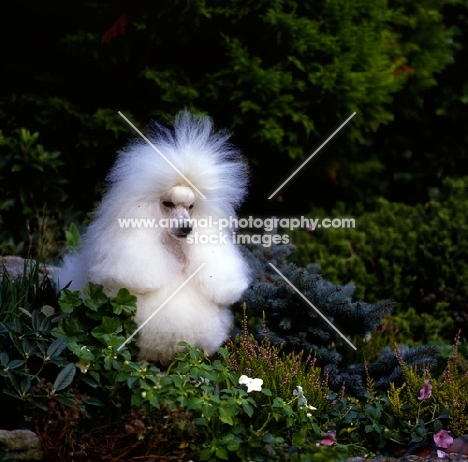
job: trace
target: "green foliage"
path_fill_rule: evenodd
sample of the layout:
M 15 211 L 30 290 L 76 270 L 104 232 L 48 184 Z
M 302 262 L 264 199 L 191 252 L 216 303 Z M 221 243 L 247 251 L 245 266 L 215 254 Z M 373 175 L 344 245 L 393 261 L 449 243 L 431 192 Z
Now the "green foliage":
M 322 376 L 320 368 L 315 365 L 317 359 L 310 354 L 305 358 L 303 353 L 297 353 L 291 352 L 287 354 L 282 351 L 282 345 L 273 345 L 265 334 L 260 343 L 248 332 L 246 312 L 244 308 L 242 332 L 235 338 L 230 340 L 227 347 L 229 352 L 227 360 L 229 365 L 240 374 L 244 374 L 254 377 L 262 377 L 265 386 L 275 395 L 286 401 L 295 401 L 293 393 L 297 386 L 300 386 L 312 405 L 320 412 L 324 411 L 329 408 L 330 403 L 329 396 L 330 391 L 326 379 Z
M 272 245 L 268 248 L 260 245 L 242 248 L 251 267 L 258 277 L 245 292 L 242 298 L 246 305 L 248 314 L 254 321 L 255 336 L 261 341 L 265 335 L 274 346 L 282 346 L 287 353 L 293 352 L 297 353 L 313 351 L 316 356 L 318 365 L 326 371 L 328 383 L 332 389 L 339 390 L 345 381 L 348 392 L 361 397 L 365 391 L 365 371 L 361 364 L 355 362 L 368 353 L 364 347 L 354 354 L 357 348 L 351 341 L 343 342 L 349 337 L 361 347 L 366 344 L 366 336 L 376 331 L 385 316 L 391 312 L 394 304 L 390 301 L 371 303 L 351 300 L 354 289 L 353 285 L 337 286 L 317 274 L 317 265 L 311 264 L 304 268 L 291 263 L 290 256 L 294 246 L 290 245 Z M 379 387 L 388 387 L 389 382 L 399 380 L 402 372 L 387 348 L 382 348 L 374 363 L 369 365 L 369 370 Z M 405 353 L 414 365 L 433 367 L 436 348 L 422 347 L 407 350 Z M 304 298 L 315 306 L 322 316 L 306 302 Z M 258 321 L 264 316 L 263 326 Z M 279 269 L 280 277 L 273 268 Z M 301 293 L 300 298 L 295 289 Z
M 452 36 L 448 39 L 452 48 L 451 56 L 446 55 L 450 60 L 450 64 L 436 77 L 437 85 L 416 95 L 413 85 L 415 74 L 410 74 L 408 84 L 395 96 L 393 105 L 395 118 L 391 125 L 386 126 L 362 148 L 361 154 L 363 158 L 376 157 L 383 160 L 385 168 L 380 175 L 376 175 L 369 179 L 373 184 L 364 186 L 369 190 L 377 191 L 377 186 L 387 198 L 393 201 L 415 203 L 425 200 L 429 191 L 436 194 L 445 177 L 467 176 L 465 166 L 467 138 L 464 128 L 468 122 L 468 84 L 465 66 L 467 49 L 468 11 L 466 2 L 457 2 L 451 5 L 442 5 L 434 1 L 435 11 L 430 7 L 426 12 L 430 14 L 443 15 L 443 23 L 452 30 Z M 418 30 L 405 27 L 404 36 L 408 32 L 421 38 L 425 36 L 426 43 L 435 49 L 444 39 L 437 33 L 442 31 L 425 27 Z M 346 193 L 352 185 L 353 178 L 348 178 L 345 170 L 343 175 L 338 174 L 336 185 Z M 420 58 L 424 59 L 425 53 L 419 48 Z M 406 24 L 413 24 L 412 19 Z
M 3 252 L 13 251 L 17 252 L 27 250 L 22 247 L 25 242 L 29 242 L 29 250 L 33 247 L 35 257 L 41 252 L 43 256 L 47 256 L 47 247 L 46 239 L 51 240 L 59 211 L 67 197 L 65 190 L 66 181 L 58 172 L 63 163 L 58 151 L 48 152 L 42 145 L 38 143 L 39 133 L 32 133 L 22 127 L 7 136 L 0 131 L 0 240 L 4 243 L 0 249 Z
M 456 329 L 453 320 L 464 321 L 467 310 L 466 300 L 468 275 L 468 262 L 467 247 L 468 223 L 465 212 L 468 205 L 466 190 L 468 178 L 446 180 L 440 199 L 413 206 L 380 200 L 376 210 L 356 216 L 356 228 L 317 229 L 311 233 L 293 233 L 292 240 L 298 246 L 298 262 L 314 262 L 319 264 L 324 277 L 341 284 L 353 283 L 356 287 L 356 295 L 371 302 L 390 297 L 398 302 L 395 315 L 392 319 L 393 329 L 402 331 L 398 341 L 437 344 L 450 342 Z M 346 216 L 344 209 L 336 209 L 331 216 Z M 314 209 L 313 213 L 317 218 L 324 215 Z
M 36 308 L 45 295 L 27 285 L 17 286 L 6 276 L 1 283 L 19 289 L 17 298 L 2 298 L 0 330 L 0 380 L 2 409 L 13 409 L 18 416 L 26 416 L 44 430 L 42 437 L 51 449 L 51 460 L 67 460 L 70 449 L 94 447 L 89 454 L 120 454 L 130 461 L 146 456 L 160 457 L 169 453 L 188 460 L 322 461 L 341 460 L 352 454 L 380 454 L 394 441 L 407 445 L 428 440 L 443 427 L 459 434 L 467 433 L 466 366 L 462 361 L 458 337 L 446 370 L 438 380 L 433 380 L 428 369 L 415 368 L 419 356 L 428 364 L 430 358 L 422 349 L 418 352 L 396 351 L 391 354 L 403 371 L 404 381 L 393 381 L 381 392 L 372 378 L 372 371 L 378 364 L 368 364 L 366 392 L 361 398 L 351 397 L 343 386 L 339 392 L 331 391 L 327 383 L 327 373 L 311 359 L 301 361 L 301 355 L 285 354 L 266 339 L 260 344 L 248 333 L 245 319 L 243 337 L 219 350 L 218 357 L 209 359 L 204 353 L 186 344 L 165 372 L 149 362 L 134 360 L 136 349 L 133 342 L 124 343 L 134 331 L 135 297 L 123 288 L 115 297 L 107 298 L 99 285 L 87 284 L 84 298 L 80 293 L 63 290 L 59 296 L 60 310 L 46 303 Z M 241 374 L 263 381 L 261 389 L 251 389 L 239 383 Z M 425 379 L 432 383 L 432 395 L 418 400 Z M 9 310 L 8 303 L 25 300 L 26 309 L 17 305 Z M 381 359 L 382 365 L 392 365 L 388 356 Z M 36 295 L 31 299 L 25 295 L 31 291 Z M 11 418 L 8 411 L 3 418 Z
M 338 286 L 322 277 L 317 271 L 317 266 L 312 264 L 302 268 L 290 262 L 294 246 L 273 244 L 269 247 L 259 246 L 246 246 L 243 250 L 251 266 L 255 269 L 256 279 L 249 289 L 244 293 L 243 298 L 249 311 L 258 317 L 264 313 L 266 324 L 266 334 L 274 344 L 283 343 L 286 350 L 308 349 L 331 345 L 332 341 L 343 346 L 343 340 L 332 327 L 331 323 L 337 323 L 348 336 L 362 336 L 376 329 L 385 315 L 391 312 L 393 305 L 392 301 L 387 301 L 371 304 L 359 301 L 353 303 L 352 298 L 355 289 L 353 285 Z M 298 297 L 294 287 L 308 300 L 331 322 L 327 324 L 317 312 Z M 282 274 L 278 274 L 275 268 Z
M 1 337 L 3 373 L 5 383 L 4 392 L 45 410 L 47 401 L 56 395 L 59 402 L 69 405 L 73 404 L 73 396 L 69 388 L 78 366 L 81 371 L 87 371 L 95 357 L 102 359 L 105 369 L 110 367 L 118 357 L 112 351 L 124 343 L 126 337 L 120 334 L 126 334 L 135 328 L 128 316 L 134 315 L 136 298 L 123 289 L 110 301 L 102 293 L 102 288 L 90 284 L 86 287 L 92 296 L 84 306 L 78 292 L 62 291 L 59 301 L 63 308 L 63 312 L 57 311 L 51 306 L 46 305 L 40 309 L 17 308 L 15 317 L 10 311 L 9 320 L 1 323 L 0 333 Z M 112 401 L 112 376 L 99 375 L 100 367 L 95 366 L 85 381 L 88 385 L 106 387 Z M 120 354 L 123 360 L 130 358 L 130 352 L 126 349 Z M 74 354 L 64 354 L 65 348 Z M 99 400 L 95 396 L 92 405 Z M 71 311 L 76 316 L 70 317 Z M 65 392 L 57 395 L 60 390 Z M 44 382 L 45 377 L 49 382 Z
M 67 248 L 72 249 L 70 250 L 77 249 L 80 243 L 81 237 L 79 231 L 77 227 L 73 222 L 68 229 L 70 230 L 66 230 L 65 233 Z
M 136 347 L 126 341 L 135 330 L 132 318 L 135 312 L 136 298 L 123 288 L 114 298 L 105 297 L 101 286 L 89 283 L 84 290 L 85 297 L 65 289 L 59 294 L 60 311 L 48 305 L 38 309 L 16 308 L 9 319 L 0 323 L 0 382 L 3 390 L 2 403 L 12 398 L 18 399 L 25 414 L 33 414 L 37 420 L 42 418 L 35 408 L 47 413 L 55 412 L 59 405 L 66 416 L 65 408 L 76 409 L 78 413 L 74 418 L 83 430 L 91 431 L 111 419 L 128 418 L 135 408 L 156 420 L 179 413 L 179 417 L 166 425 L 181 438 L 180 447 L 197 460 L 283 460 L 289 452 L 288 460 L 306 460 L 308 453 L 316 460 L 338 459 L 349 453 L 345 447 L 317 448 L 309 439 L 320 440 L 320 429 L 311 415 L 293 405 L 293 400 L 288 401 L 272 396 L 272 392 L 265 388 L 261 393 L 266 399 L 262 406 L 263 419 L 253 417 L 258 407 L 255 399 L 239 383 L 239 376 L 227 366 L 227 350 L 221 349 L 219 359 L 211 360 L 203 353 L 185 344 L 186 350 L 178 355 L 165 373 L 149 362 L 131 360 Z
M 466 350 L 463 355 L 460 351 L 460 331 L 455 338 L 451 356 L 447 361 L 447 366 L 442 375 L 435 384 L 435 395 L 440 406 L 446 410 L 450 419 L 449 427 L 455 434 L 460 435 L 466 434 L 468 430 L 468 423 L 466 417 L 468 410 L 468 398 L 466 392 L 468 385 L 468 365 L 466 359 Z
M 40 270 L 41 264 L 32 260 L 24 260 L 23 274 L 14 278 L 9 274 L 4 265 L 3 259 L 0 259 L 0 266 L 3 276 L 0 282 L 0 322 L 5 322 L 13 320 L 19 308 L 25 309 L 29 311 L 41 308 L 54 298 L 55 292 L 47 278 L 43 278 Z
M 208 2 L 201 0 L 186 2 L 177 1 L 162 5 L 134 5 L 130 12 L 108 0 L 103 2 L 81 2 L 71 10 L 64 10 L 60 28 L 46 10 L 28 7 L 10 15 L 21 19 L 5 39 L 11 45 L 3 57 L 6 72 L 3 87 L 5 96 L 0 102 L 0 120 L 10 134 L 20 126 L 40 132 L 46 146 L 62 153 L 63 168 L 57 178 L 66 178 L 71 186 L 66 205 L 83 215 L 97 197 L 105 173 L 117 149 L 122 147 L 132 131 L 116 113 L 121 110 L 139 125 L 154 117 L 162 119 L 186 106 L 210 113 L 218 125 L 235 128 L 236 138 L 254 167 L 259 192 L 271 187 L 271 179 L 262 175 L 265 162 L 276 161 L 286 169 L 292 166 L 291 158 L 301 158 L 342 120 L 356 110 L 356 116 L 335 145 L 332 157 L 315 169 L 309 187 L 322 192 L 318 198 L 335 198 L 337 177 L 341 188 L 363 200 L 365 190 L 387 190 L 392 165 L 375 145 L 374 131 L 393 120 L 394 115 L 417 108 L 424 91 L 436 83 L 436 76 L 453 60 L 454 44 L 451 17 L 446 12 L 457 0 L 421 0 L 417 5 L 408 0 L 363 2 L 359 0 L 326 0 L 312 4 L 287 0 Z M 26 33 L 33 37 L 27 63 L 35 73 L 25 73 L 21 40 Z M 393 105 L 394 98 L 404 93 L 404 104 Z M 283 195 L 297 199 L 293 189 L 287 189 Z M 61 204 L 65 196 L 59 192 L 55 199 Z M 391 131 L 385 141 L 396 139 Z M 401 155 L 412 142 L 396 153 Z M 369 149 L 363 154 L 363 141 Z

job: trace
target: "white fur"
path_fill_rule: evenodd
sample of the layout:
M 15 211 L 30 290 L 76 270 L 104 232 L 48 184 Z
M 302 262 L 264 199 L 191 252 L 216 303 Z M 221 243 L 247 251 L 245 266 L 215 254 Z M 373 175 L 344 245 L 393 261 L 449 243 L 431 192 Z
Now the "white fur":
M 57 276 L 58 286 L 63 287 L 71 281 L 70 290 L 81 290 L 87 281 L 102 284 L 107 294 L 113 295 L 124 286 L 138 297 L 136 320 L 138 327 L 172 295 L 195 270 L 205 263 L 201 271 L 156 314 L 139 332 L 138 344 L 141 358 L 166 363 L 179 348 L 176 343 L 184 341 L 211 354 L 226 340 L 233 317 L 228 306 L 238 300 L 250 281 L 248 268 L 238 249 L 228 238 L 228 244 L 189 244 L 180 229 L 155 228 L 120 228 L 118 218 L 155 218 L 198 219 L 212 217 L 213 223 L 222 218 L 235 217 L 235 210 L 245 197 L 247 181 L 246 169 L 237 152 L 228 142 L 229 135 L 225 132 L 214 133 L 210 118 L 192 116 L 186 110 L 178 114 L 173 132 L 156 125 L 151 141 L 206 198 L 205 201 L 167 161 L 143 140 L 138 140 L 122 152 L 108 176 L 108 189 L 94 215 L 94 219 L 84 234 L 79 252 L 65 257 L 62 267 Z M 217 227 L 210 229 L 193 227 L 191 234 L 219 234 Z M 231 230 L 223 230 L 230 235 Z

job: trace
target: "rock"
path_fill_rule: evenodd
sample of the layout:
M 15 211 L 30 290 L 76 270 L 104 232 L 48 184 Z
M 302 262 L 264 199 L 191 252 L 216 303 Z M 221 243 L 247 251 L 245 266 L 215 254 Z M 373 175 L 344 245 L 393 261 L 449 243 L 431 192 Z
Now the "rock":
M 15 279 L 19 276 L 23 276 L 25 268 L 25 263 L 27 266 L 26 270 L 28 275 L 37 263 L 32 260 L 26 260 L 20 257 L 16 256 L 5 256 L 0 258 L 0 281 L 1 281 L 6 270 L 11 279 Z M 45 275 L 52 275 L 58 268 L 50 265 L 41 264 L 39 270 L 40 282 Z
M 450 454 L 446 454 L 444 458 L 439 458 L 436 454 L 432 454 L 428 456 L 424 457 L 419 456 L 415 455 L 409 455 L 398 458 L 388 457 L 382 456 L 373 458 L 369 458 L 355 457 L 349 458 L 344 462 L 468 462 L 468 457 L 464 455 L 456 453 L 452 453 Z
M 459 454 L 468 455 L 468 435 L 465 435 L 454 439 L 452 444 L 448 448 L 443 450 L 447 453 L 455 453 Z
M 44 456 L 40 439 L 36 434 L 28 430 L 14 430 L 10 431 L 4 430 L 0 430 L 0 460 L 5 461 L 42 461 Z

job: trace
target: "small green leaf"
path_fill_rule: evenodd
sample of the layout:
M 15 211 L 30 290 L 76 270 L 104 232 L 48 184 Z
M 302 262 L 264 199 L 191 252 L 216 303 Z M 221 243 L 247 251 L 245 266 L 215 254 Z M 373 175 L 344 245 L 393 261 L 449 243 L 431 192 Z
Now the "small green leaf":
M 248 401 L 244 400 L 242 404 L 242 407 L 245 413 L 250 417 L 252 417 L 254 410 L 253 408 Z
M 91 333 L 93 336 L 108 346 L 119 347 L 125 339 L 122 335 L 116 335 L 123 330 L 121 322 L 118 318 L 104 317 L 102 319 L 102 325 L 93 329 Z
M 21 311 L 24 314 L 31 318 L 32 316 L 31 312 L 27 310 L 24 308 L 20 308 L 22 307 L 18 308 L 20 312 Z
M 55 310 L 52 306 L 48 305 L 44 305 L 40 310 L 41 312 L 46 318 L 51 316 L 55 314 Z
M 81 239 L 79 231 L 77 227 L 74 223 L 72 223 L 69 228 L 70 229 L 65 231 L 66 241 L 69 248 L 74 249 L 78 248 Z
M 73 380 L 74 376 L 75 376 L 76 370 L 75 364 L 70 363 L 62 369 L 59 373 L 53 385 L 53 389 L 57 391 L 64 389 L 70 385 Z
M 220 418 L 220 419 L 222 422 L 232 426 L 234 424 L 230 411 L 230 409 L 222 406 L 219 410 Z
M 16 369 L 24 365 L 25 361 L 23 360 L 13 360 L 7 365 L 8 369 Z
M 31 376 L 29 375 L 25 375 L 21 381 L 20 389 L 22 393 L 28 393 L 31 388 Z
M 40 331 L 41 322 L 41 318 L 38 311 L 37 310 L 33 310 L 31 314 L 32 314 L 32 327 L 35 332 Z
M 226 449 L 227 448 L 221 447 L 216 449 L 216 455 L 219 459 L 228 460 L 228 453 Z
M 52 358 L 50 357 L 57 356 L 58 356 L 63 352 L 67 345 L 67 339 L 64 337 L 60 337 L 55 340 L 52 343 L 49 347 L 47 351 L 47 357 Z
M 211 457 L 212 453 L 212 449 L 210 448 L 206 448 L 201 451 L 199 458 L 200 461 L 209 460 Z
M 7 366 L 9 362 L 9 356 L 6 352 L 2 351 L 1 353 L 0 351 L 0 362 L 3 366 Z
M 111 303 L 113 307 L 113 312 L 118 315 L 122 313 L 122 311 L 128 314 L 133 314 L 136 310 L 137 297 L 131 294 L 126 288 L 120 289 L 115 297 L 111 299 Z
M 72 343 L 74 344 L 69 345 L 69 348 L 78 358 L 90 361 L 93 361 L 95 358 L 94 354 L 91 352 L 89 348 L 85 346 L 81 346 L 76 343 Z
M 83 289 L 83 293 L 84 293 L 86 297 L 84 301 L 85 305 L 89 308 L 94 311 L 99 311 L 97 310 L 107 303 L 108 299 L 106 295 L 104 294 L 102 285 L 95 284 L 88 282 Z
M 82 303 L 81 295 L 79 291 L 72 291 L 65 289 L 60 292 L 60 295 L 58 301 L 60 306 L 65 313 L 69 313 L 73 312 L 74 308 L 79 307 Z
M 308 427 L 304 426 L 299 431 L 294 433 L 292 437 L 293 446 L 294 445 L 298 446 L 302 446 L 304 445 L 307 438 L 307 428 Z
M 438 416 L 439 419 L 445 419 L 450 418 L 450 411 L 447 409 L 442 409 L 439 415 Z

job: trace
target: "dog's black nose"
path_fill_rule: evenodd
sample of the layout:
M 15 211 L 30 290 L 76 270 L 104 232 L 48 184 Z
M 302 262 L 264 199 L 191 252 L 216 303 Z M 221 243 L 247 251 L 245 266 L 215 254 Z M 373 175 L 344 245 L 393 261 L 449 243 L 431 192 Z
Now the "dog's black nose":
M 179 228 L 180 231 L 183 236 L 187 236 L 191 233 L 192 229 L 192 227 L 190 226 L 184 226 Z
M 180 237 L 186 237 L 191 233 L 193 228 L 191 223 L 190 220 L 184 219 L 183 220 L 179 220 L 179 225 L 177 229 L 177 235 Z

